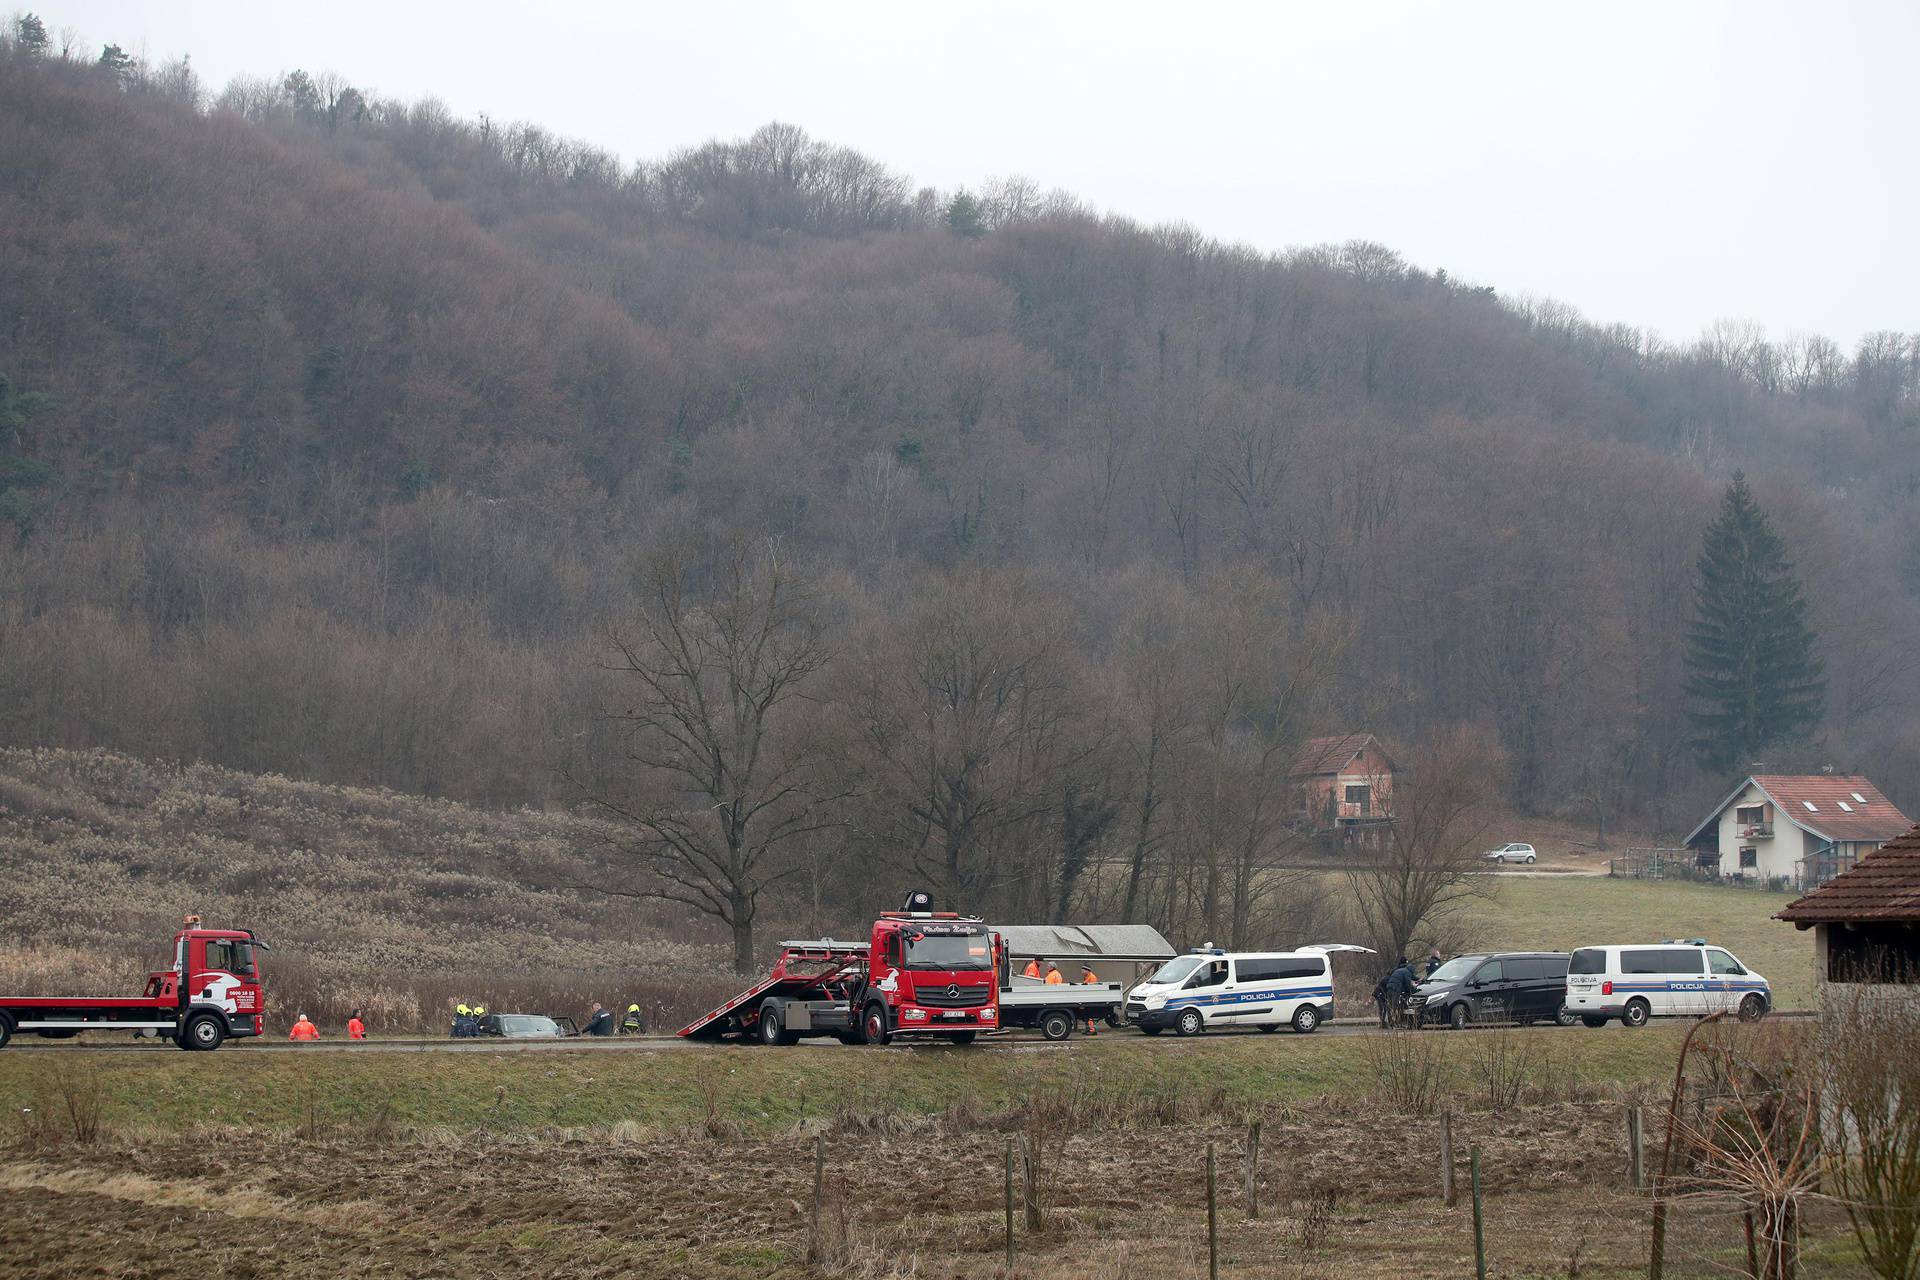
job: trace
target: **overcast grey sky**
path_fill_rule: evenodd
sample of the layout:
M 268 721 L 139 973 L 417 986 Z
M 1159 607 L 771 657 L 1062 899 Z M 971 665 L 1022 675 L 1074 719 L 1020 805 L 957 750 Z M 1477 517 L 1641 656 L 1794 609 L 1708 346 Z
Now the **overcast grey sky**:
M 158 61 L 186 52 L 214 90 L 235 74 L 335 70 L 388 96 L 438 96 L 461 114 L 532 120 L 638 159 L 780 119 L 867 152 L 924 183 L 948 188 L 1016 172 L 1142 221 L 1185 220 L 1208 234 L 1267 248 L 1357 238 L 1381 240 L 1416 262 L 1501 289 L 1557 297 L 1597 320 L 1633 322 L 1685 340 L 1717 317 L 1759 320 L 1776 339 L 1796 329 L 1823 332 L 1849 346 L 1871 329 L 1920 330 L 1920 164 L 1915 161 L 1920 104 L 1920 3 L 1263 4 L 999 3 L 559 4 L 334 0 L 318 5 L 201 0 L 43 0 L 30 6 L 55 30 L 73 26 L 94 46 L 112 40 Z

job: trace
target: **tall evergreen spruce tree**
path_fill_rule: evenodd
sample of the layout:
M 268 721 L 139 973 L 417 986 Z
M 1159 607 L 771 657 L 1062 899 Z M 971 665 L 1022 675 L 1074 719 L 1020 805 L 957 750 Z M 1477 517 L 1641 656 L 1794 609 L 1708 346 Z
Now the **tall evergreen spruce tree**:
M 1689 636 L 1686 691 L 1693 704 L 1688 714 L 1699 735 L 1694 744 L 1702 762 L 1723 772 L 1747 765 L 1761 751 L 1804 735 L 1818 723 L 1823 711 L 1823 663 L 1815 656 L 1816 635 L 1806 619 L 1806 602 L 1784 545 L 1755 501 L 1743 474 L 1736 473 L 1723 499 L 1721 510 L 1706 532 L 1698 565 L 1695 621 Z

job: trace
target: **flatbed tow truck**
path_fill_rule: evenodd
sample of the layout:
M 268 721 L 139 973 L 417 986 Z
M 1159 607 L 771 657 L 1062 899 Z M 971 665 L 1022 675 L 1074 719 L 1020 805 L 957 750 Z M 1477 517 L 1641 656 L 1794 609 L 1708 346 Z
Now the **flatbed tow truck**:
M 216 1049 L 228 1038 L 257 1036 L 263 1033 L 264 1001 L 256 952 L 267 947 L 250 930 L 203 929 L 198 916 L 188 916 L 173 940 L 173 968 L 151 973 L 142 996 L 135 997 L 0 997 L 0 1048 L 17 1033 L 34 1033 L 50 1039 L 67 1039 L 89 1030 L 130 1031 L 134 1036 L 170 1039 L 182 1049 L 206 1051 Z
M 898 1037 L 972 1043 L 978 1035 L 1008 1025 L 1037 1027 L 1048 1039 L 1064 1039 L 1093 1017 L 1116 1023 L 1125 997 L 1119 985 L 1050 987 L 1008 977 L 1005 946 L 980 918 L 930 910 L 930 896 L 915 892 L 902 912 L 885 913 L 873 923 L 869 941 L 797 940 L 785 942 L 770 975 L 680 1029 L 680 1037 L 703 1040 L 747 1038 L 769 1045 L 790 1045 L 805 1037 L 834 1037 L 848 1044 L 885 1044 Z

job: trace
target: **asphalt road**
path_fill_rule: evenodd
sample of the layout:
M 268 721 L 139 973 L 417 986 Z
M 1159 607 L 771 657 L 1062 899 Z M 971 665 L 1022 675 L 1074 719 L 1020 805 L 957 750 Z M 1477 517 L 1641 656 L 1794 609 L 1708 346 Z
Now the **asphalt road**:
M 219 1052 L 264 1053 L 531 1053 L 553 1052 L 586 1053 L 683 1052 L 705 1049 L 760 1048 L 756 1044 L 684 1040 L 669 1036 L 521 1040 L 383 1039 L 354 1042 L 338 1039 L 298 1043 L 276 1040 L 232 1040 Z M 49 1041 L 29 1033 L 16 1035 L 6 1051 L 23 1050 L 36 1053 L 133 1053 L 175 1051 L 169 1043 L 98 1034 L 66 1041 Z M 1055 1052 L 1068 1050 L 1083 1037 L 1049 1043 L 1030 1031 L 992 1035 L 977 1042 L 969 1051 L 1008 1052 Z M 1336 1019 L 1314 1034 L 1338 1036 L 1387 1035 L 1370 1019 Z M 1170 1032 L 1151 1038 L 1131 1030 L 1103 1029 L 1096 1039 L 1159 1046 L 1188 1042 Z M 1539 1025 L 1526 1029 L 1530 1035 L 1591 1035 L 1591 1028 Z M 797 1048 L 840 1050 L 849 1048 L 830 1038 L 803 1040 Z M 1266 1034 L 1250 1028 L 1209 1032 L 1199 1040 L 1230 1036 L 1258 1037 Z M 1811 1010 L 1780 1010 L 1768 1016 L 1772 1019 L 1796 1021 L 1813 1019 Z M 940 1043 L 916 1045 L 896 1042 L 896 1048 L 943 1050 L 953 1047 Z M 1433 1029 L 1434 1034 L 1469 1034 L 1498 1027 L 1472 1027 L 1461 1033 Z M 1617 1033 L 1628 1029 L 1616 1021 L 1603 1030 Z M 1284 1030 L 1271 1035 L 1281 1041 L 1295 1034 Z

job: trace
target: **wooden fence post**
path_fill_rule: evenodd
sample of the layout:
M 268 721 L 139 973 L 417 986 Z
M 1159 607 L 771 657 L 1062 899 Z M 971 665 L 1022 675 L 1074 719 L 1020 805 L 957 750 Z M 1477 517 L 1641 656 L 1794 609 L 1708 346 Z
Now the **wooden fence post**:
M 1637 1190 L 1644 1187 L 1643 1123 L 1643 1108 L 1634 1104 L 1627 1109 L 1627 1127 L 1630 1185 Z
M 1245 1155 L 1244 1184 L 1244 1195 L 1245 1211 L 1249 1220 L 1257 1220 L 1259 1216 L 1258 1173 L 1262 1124 L 1256 1119 L 1250 1124 Z
M 816 1262 L 821 1259 L 821 1226 L 825 1157 L 824 1136 L 816 1136 L 814 1159 L 814 1173 L 810 1223 L 810 1236 L 808 1252 L 808 1260 Z
M 1476 1270 L 1477 1280 L 1486 1280 L 1486 1261 L 1485 1257 L 1479 1148 L 1475 1143 L 1470 1149 L 1470 1172 Z
M 1014 1139 L 1008 1136 L 1005 1143 L 1005 1279 L 1012 1280 L 1015 1267 L 1015 1241 L 1013 1179 L 1014 1161 Z
M 1207 1199 L 1209 1280 L 1218 1280 L 1216 1179 L 1216 1158 L 1215 1143 L 1210 1140 L 1208 1144 L 1206 1166 L 1206 1183 Z
M 1448 1208 L 1454 1207 L 1457 1201 L 1450 1110 L 1443 1110 L 1440 1120 L 1440 1185 L 1443 1203 Z
M 1037 1232 L 1045 1228 L 1038 1185 L 1041 1169 L 1042 1156 L 1038 1140 L 1031 1135 L 1022 1135 L 1020 1144 L 1023 1178 L 1023 1194 L 1025 1223 L 1028 1230 Z

